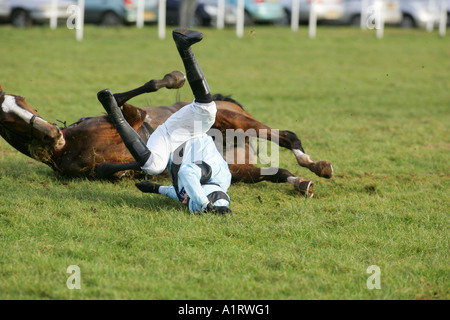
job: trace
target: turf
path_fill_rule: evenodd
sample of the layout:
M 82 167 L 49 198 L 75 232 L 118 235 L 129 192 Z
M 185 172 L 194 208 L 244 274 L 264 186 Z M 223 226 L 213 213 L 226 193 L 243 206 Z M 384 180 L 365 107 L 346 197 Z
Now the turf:
M 24 156 L 0 139 L 0 299 L 449 299 L 449 292 L 450 80 L 449 39 L 419 30 L 386 29 L 385 38 L 379 41 L 371 31 L 363 32 L 356 28 L 319 28 L 317 39 L 310 40 L 304 27 L 295 33 L 284 27 L 257 26 L 247 30 L 243 39 L 236 38 L 233 30 L 202 29 L 206 38 L 195 46 L 195 52 L 214 92 L 230 94 L 259 120 L 275 128 L 292 130 L 299 135 L 307 152 L 315 159 L 327 159 L 333 163 L 335 174 L 331 180 L 322 179 L 297 165 L 294 156 L 287 150 L 280 150 L 280 166 L 315 181 L 315 198 L 304 200 L 288 184 L 233 184 L 229 191 L 234 215 L 227 217 L 189 214 L 183 206 L 161 196 L 140 194 L 131 179 L 116 183 L 59 177 L 47 167 Z M 129 90 L 173 70 L 183 68 L 169 33 L 164 41 L 158 40 L 156 26 L 148 26 L 143 29 L 86 27 L 84 41 L 76 43 L 74 32 L 61 27 L 56 30 L 40 27 L 23 30 L 2 26 L 0 30 L 1 84 L 6 92 L 21 95 L 47 120 L 73 122 L 80 117 L 101 115 L 102 109 L 96 98 L 96 91 L 109 87 L 114 92 Z M 176 91 L 162 90 L 157 93 L 136 98 L 131 102 L 137 106 L 170 104 L 178 100 L 192 100 L 190 90 L 186 87 Z M 69 290 L 66 285 L 69 265 L 78 265 L 81 271 L 81 290 Z M 381 289 L 369 290 L 367 267 L 379 265 Z M 170 183 L 163 176 L 159 183 Z

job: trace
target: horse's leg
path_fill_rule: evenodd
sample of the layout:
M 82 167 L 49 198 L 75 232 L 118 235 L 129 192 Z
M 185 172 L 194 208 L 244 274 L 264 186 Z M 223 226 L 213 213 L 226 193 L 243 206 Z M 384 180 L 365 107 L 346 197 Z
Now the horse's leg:
M 327 161 L 313 161 L 309 155 L 305 153 L 300 140 L 295 133 L 285 130 L 275 130 L 250 117 L 240 113 L 223 109 L 219 109 L 216 117 L 216 121 L 214 126 L 223 132 L 226 132 L 226 129 L 242 129 L 245 135 L 266 139 L 270 141 L 278 143 L 282 147 L 289 149 L 293 152 L 299 165 L 307 168 L 320 177 L 331 178 L 333 173 L 333 169 L 331 163 Z
M 178 71 L 173 71 L 172 73 L 166 74 L 162 80 L 152 80 L 146 83 L 140 87 L 126 92 L 113 94 L 115 98 L 119 107 L 129 100 L 141 94 L 146 93 L 154 92 L 164 87 L 171 89 L 176 89 L 180 88 L 184 85 L 185 81 L 185 76 L 182 72 Z
M 229 167 L 232 174 L 232 181 L 234 182 L 255 183 L 263 181 L 267 181 L 275 183 L 289 183 L 294 186 L 295 190 L 299 191 L 303 195 L 308 198 L 313 197 L 313 182 L 304 177 L 297 177 L 287 170 L 279 168 L 259 168 L 249 164 L 230 164 Z M 267 172 L 270 174 L 263 174 Z M 273 172 L 277 172 L 274 175 Z
M 231 147 L 227 148 L 226 152 L 234 153 L 234 158 L 233 163 L 229 163 L 229 168 L 232 175 L 232 182 L 256 183 L 262 181 L 267 181 L 275 183 L 285 183 L 287 182 L 294 186 L 294 188 L 302 194 L 309 198 L 313 196 L 313 182 L 306 178 L 294 176 L 292 173 L 285 169 L 277 168 L 259 168 L 253 165 L 254 161 L 254 155 L 247 141 L 243 147 Z M 240 163 L 246 163 L 244 164 L 238 164 Z
M 114 177 L 114 174 L 120 171 L 133 170 L 137 171 L 141 169 L 138 163 L 139 162 L 133 161 L 135 162 L 124 163 L 120 163 L 104 162 L 100 164 L 96 167 L 96 173 L 99 178 L 104 179 L 109 179 Z

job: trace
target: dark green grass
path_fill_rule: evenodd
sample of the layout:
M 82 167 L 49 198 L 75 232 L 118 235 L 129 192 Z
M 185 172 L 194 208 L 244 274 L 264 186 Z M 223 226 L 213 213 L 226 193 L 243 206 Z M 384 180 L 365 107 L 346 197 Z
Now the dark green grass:
M 376 40 L 374 33 L 348 28 L 319 28 L 317 40 L 308 40 L 306 28 L 294 34 L 286 28 L 257 27 L 247 31 L 244 39 L 236 39 L 233 30 L 203 29 L 206 38 L 194 48 L 213 91 L 232 95 L 257 119 L 275 128 L 292 130 L 299 135 L 307 152 L 315 159 L 329 159 L 333 164 L 335 175 L 331 180 L 320 179 L 298 165 L 290 151 L 280 151 L 280 166 L 315 181 L 315 199 L 304 200 L 289 185 L 262 183 L 256 185 L 236 184 L 230 188 L 233 216 L 190 215 L 181 205 L 163 197 L 142 195 L 130 180 L 117 183 L 60 178 L 45 166 L 23 156 L 0 140 L 0 299 L 449 299 L 449 168 L 450 80 L 449 39 L 417 30 L 387 29 L 384 40 Z M 0 30 L 1 84 L 6 92 L 22 95 L 46 120 L 74 122 L 81 116 L 95 116 L 103 113 L 95 92 L 107 87 L 116 92 L 131 89 L 173 70 L 183 68 L 169 34 L 165 41 L 158 41 L 156 27 L 107 29 L 87 27 L 84 42 L 76 43 L 73 32 L 63 28 L 53 31 L 42 27 L 20 30 L 2 26 Z M 132 103 L 139 106 L 169 104 L 178 100 L 192 100 L 191 90 L 187 87 L 177 91 L 166 90 L 134 99 Z M 66 286 L 68 265 L 78 265 L 81 270 L 81 290 L 69 290 Z M 381 290 L 368 290 L 366 268 L 377 264 L 381 270 Z M 158 178 L 160 183 L 169 183 L 168 178 Z

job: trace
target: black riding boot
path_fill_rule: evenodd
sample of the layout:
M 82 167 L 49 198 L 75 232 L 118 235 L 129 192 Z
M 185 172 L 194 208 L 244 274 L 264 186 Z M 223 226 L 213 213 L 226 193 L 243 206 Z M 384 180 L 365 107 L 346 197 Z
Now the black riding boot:
M 212 102 L 211 92 L 205 77 L 191 48 L 192 45 L 202 40 L 203 36 L 201 32 L 180 28 L 173 30 L 173 38 L 186 70 L 186 76 L 196 101 L 200 103 L 208 103 Z
M 97 95 L 99 100 L 108 114 L 116 129 L 120 135 L 126 147 L 127 147 L 131 154 L 141 167 L 146 163 L 149 158 L 151 153 L 142 139 L 138 134 L 128 123 L 125 119 L 113 95 L 109 89 L 101 90 Z

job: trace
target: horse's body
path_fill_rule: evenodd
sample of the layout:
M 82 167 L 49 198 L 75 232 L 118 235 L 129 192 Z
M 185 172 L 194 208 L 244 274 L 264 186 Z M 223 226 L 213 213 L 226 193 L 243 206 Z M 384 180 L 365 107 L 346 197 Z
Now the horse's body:
M 40 118 L 34 109 L 27 105 L 23 98 L 2 92 L 0 98 L 0 135 L 18 150 L 26 155 L 46 164 L 61 175 L 72 177 L 105 178 L 105 173 L 99 172 L 98 167 L 105 162 L 119 164 L 108 171 L 107 178 L 120 178 L 125 170 L 138 169 L 133 163 L 134 159 L 128 151 L 107 115 L 85 119 L 65 128 L 61 128 Z M 280 146 L 292 150 L 299 165 L 308 168 L 319 176 L 329 178 L 332 174 L 332 168 L 328 161 L 314 162 L 304 151 L 298 137 L 292 132 L 275 130 L 257 121 L 238 104 L 228 101 L 216 101 L 218 111 L 213 129 L 218 129 L 224 136 L 227 129 L 241 130 L 258 134 L 263 131 L 267 133 L 267 140 L 278 141 Z M 174 72 L 159 80 L 152 80 L 145 85 L 129 92 L 115 95 L 127 121 L 141 136 L 146 141 L 151 133 L 172 114 L 188 103 L 180 102 L 167 106 L 138 108 L 126 103 L 127 100 L 141 93 L 157 91 L 160 87 L 177 88 L 183 86 L 184 80 Z M 255 164 L 248 137 L 243 145 L 223 145 L 224 154 L 234 153 L 234 160 L 228 163 L 234 180 L 252 183 L 265 180 L 275 182 L 288 182 L 298 189 L 299 183 L 307 179 L 297 177 L 285 169 L 277 169 L 275 174 L 265 175 Z M 20 114 L 24 109 L 28 115 Z M 176 77 L 167 77 L 175 73 Z

